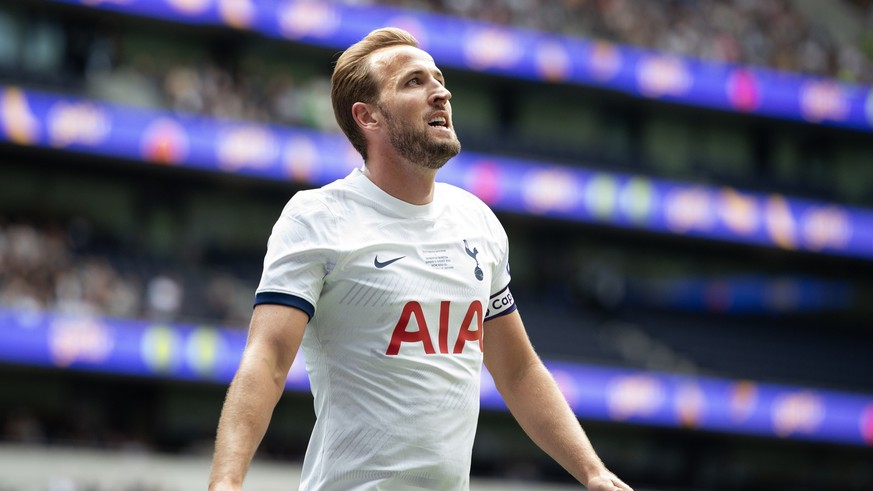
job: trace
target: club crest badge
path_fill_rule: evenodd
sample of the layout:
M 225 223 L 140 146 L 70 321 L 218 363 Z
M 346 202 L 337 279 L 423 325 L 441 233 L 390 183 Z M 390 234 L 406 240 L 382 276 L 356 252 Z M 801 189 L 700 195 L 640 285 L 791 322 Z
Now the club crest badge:
M 463 240 L 466 253 L 477 263 L 474 270 L 474 274 L 478 281 L 482 281 L 484 278 L 484 273 L 479 264 L 477 257 L 479 250 L 474 246 L 472 250 L 471 250 L 468 243 L 466 239 Z

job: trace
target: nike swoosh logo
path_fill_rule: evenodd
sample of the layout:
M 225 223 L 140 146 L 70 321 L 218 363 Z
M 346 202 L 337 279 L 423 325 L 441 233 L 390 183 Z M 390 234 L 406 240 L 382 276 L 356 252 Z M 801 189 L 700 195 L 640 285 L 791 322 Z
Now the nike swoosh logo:
M 374 259 L 374 263 L 375 267 L 380 269 L 385 267 L 401 259 L 405 258 L 405 256 L 402 256 L 382 262 L 378 261 L 378 257 L 377 255 Z

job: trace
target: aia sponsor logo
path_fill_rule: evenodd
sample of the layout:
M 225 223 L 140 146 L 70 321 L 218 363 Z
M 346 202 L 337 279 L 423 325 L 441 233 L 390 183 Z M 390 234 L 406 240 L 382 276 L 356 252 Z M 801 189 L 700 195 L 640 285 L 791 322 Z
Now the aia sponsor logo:
M 477 300 L 469 304 L 455 336 L 450 341 L 450 331 L 454 331 L 450 325 L 450 315 L 453 303 L 446 301 L 440 302 L 439 319 L 427 319 L 420 303 L 416 301 L 411 301 L 406 303 L 394 328 L 386 352 L 389 356 L 398 355 L 405 344 L 410 346 L 404 348 L 404 352 L 411 348 L 428 355 L 439 354 L 462 354 L 469 341 L 477 344 L 479 352 L 482 352 L 483 326 L 484 311 L 482 303 Z M 431 326 L 437 326 L 436 349 L 431 331 Z M 417 326 L 417 330 L 408 330 L 413 322 Z

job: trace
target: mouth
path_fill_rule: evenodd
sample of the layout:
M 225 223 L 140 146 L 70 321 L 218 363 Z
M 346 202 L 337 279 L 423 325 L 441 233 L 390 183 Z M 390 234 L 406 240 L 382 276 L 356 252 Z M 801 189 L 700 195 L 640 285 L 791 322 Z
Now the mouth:
M 447 117 L 443 115 L 434 115 L 429 119 L 427 123 L 430 127 L 437 128 L 441 128 L 447 130 L 451 129 L 450 128 L 449 122 Z

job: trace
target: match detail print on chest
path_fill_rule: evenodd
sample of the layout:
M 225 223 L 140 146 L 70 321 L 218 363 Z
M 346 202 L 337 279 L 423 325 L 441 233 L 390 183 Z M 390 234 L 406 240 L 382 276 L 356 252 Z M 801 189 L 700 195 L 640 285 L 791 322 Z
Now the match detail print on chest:
M 473 240 L 463 239 L 451 245 L 425 247 L 421 249 L 421 255 L 426 266 L 433 270 L 440 271 L 458 270 L 462 275 L 464 271 L 469 270 L 471 277 L 479 281 L 484 281 L 484 273 L 480 264 L 480 248 L 475 244 L 479 241 Z

